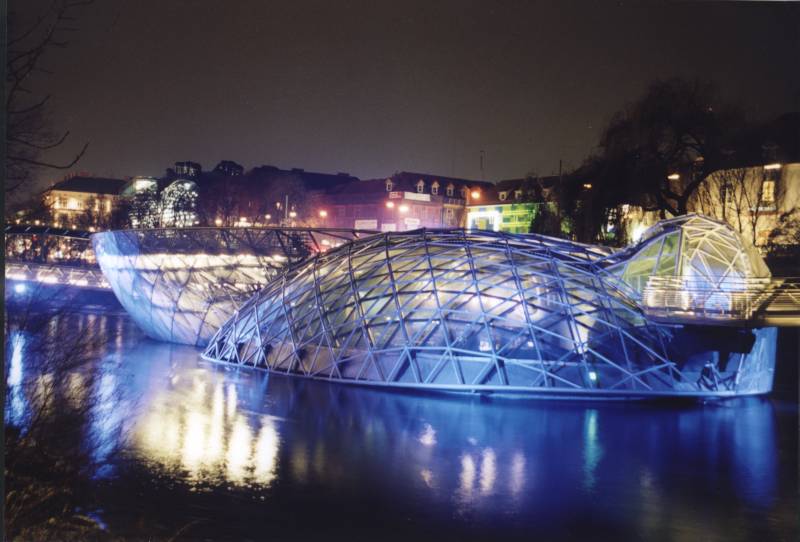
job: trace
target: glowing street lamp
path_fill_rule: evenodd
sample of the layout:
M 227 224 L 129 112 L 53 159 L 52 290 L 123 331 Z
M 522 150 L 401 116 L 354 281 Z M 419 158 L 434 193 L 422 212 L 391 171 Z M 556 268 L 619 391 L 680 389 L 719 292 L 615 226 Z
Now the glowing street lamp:
M 480 197 L 481 195 L 479 190 L 473 190 L 471 193 L 471 195 L 472 199 L 476 200 L 480 199 Z
M 677 173 L 673 173 L 667 176 L 668 181 L 669 180 L 674 180 L 672 181 L 678 180 L 680 179 L 680 175 Z
M 322 218 L 326 218 L 328 214 L 326 210 L 320 210 L 319 212 L 319 216 Z
M 215 221 L 215 225 L 217 226 L 221 226 L 223 222 L 221 218 L 216 218 Z
M 271 220 L 271 214 L 265 214 L 265 218 L 267 221 Z
M 386 202 L 386 207 L 390 209 L 393 208 L 394 208 L 395 204 L 393 203 L 395 202 L 389 201 Z
M 292 211 L 289 213 L 289 217 L 291 218 L 295 218 L 297 215 L 298 214 L 294 211 Z

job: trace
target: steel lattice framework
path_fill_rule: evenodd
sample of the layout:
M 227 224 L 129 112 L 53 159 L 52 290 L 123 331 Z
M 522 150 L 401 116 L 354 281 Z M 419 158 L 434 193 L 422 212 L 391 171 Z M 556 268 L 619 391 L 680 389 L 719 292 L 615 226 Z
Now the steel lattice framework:
M 340 245 L 369 232 L 348 230 L 296 228 L 173 228 L 112 231 L 93 234 L 92 240 L 100 267 L 122 306 L 147 335 L 158 340 L 203 346 L 213 334 L 253 292 L 265 284 L 288 264 L 298 262 L 311 255 Z
M 739 234 L 727 223 L 695 214 L 659 221 L 645 233 L 638 244 L 616 255 L 620 262 L 610 268 L 640 293 L 651 277 L 680 277 L 688 288 L 712 288 L 735 287 L 739 280 L 769 279 L 772 275 L 754 246 L 744 242 Z
M 534 393 L 632 395 L 732 395 L 765 392 L 771 390 L 775 329 L 758 330 L 743 347 L 740 330 L 729 331 L 723 340 L 728 350 L 721 355 L 717 346 L 690 341 L 684 330 L 649 323 L 641 310 L 639 291 L 621 280 L 615 266 L 638 253 L 616 254 L 582 245 L 539 236 L 456 230 L 444 231 L 417 230 L 412 232 L 388 233 L 361 239 L 292 267 L 258 292 L 213 337 L 203 355 L 205 359 L 264 368 L 277 372 L 370 385 Z

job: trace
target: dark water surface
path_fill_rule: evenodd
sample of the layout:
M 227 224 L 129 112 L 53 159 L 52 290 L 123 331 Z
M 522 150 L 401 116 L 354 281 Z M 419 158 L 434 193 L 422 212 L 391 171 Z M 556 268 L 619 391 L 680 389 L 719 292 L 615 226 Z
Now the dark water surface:
M 560 402 L 399 393 L 308 381 L 202 362 L 197 349 L 147 341 L 126 317 L 76 314 L 58 325 L 77 326 L 85 319 L 100 319 L 109 351 L 97 355 L 96 369 L 103 375 L 88 393 L 122 397 L 113 409 L 96 413 L 92 426 L 103 437 L 93 453 L 110 463 L 96 473 L 97 496 L 103 504 L 96 514 L 115 535 L 140 539 L 238 539 L 271 540 L 307 539 L 392 540 L 462 539 L 689 540 L 796 540 L 798 536 L 798 427 L 796 334 L 783 339 L 778 390 L 770 397 L 699 403 Z M 25 410 L 25 397 L 11 387 L 6 409 L 7 420 Z M 9 380 L 25 373 L 25 359 L 11 355 Z

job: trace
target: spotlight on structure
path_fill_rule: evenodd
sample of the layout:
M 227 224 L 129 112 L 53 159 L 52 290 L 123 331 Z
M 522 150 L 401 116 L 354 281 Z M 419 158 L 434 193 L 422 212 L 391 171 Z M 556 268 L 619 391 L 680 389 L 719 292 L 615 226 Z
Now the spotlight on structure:
M 677 173 L 671 173 L 673 174 L 669 174 L 667 177 L 668 180 L 678 180 L 680 179 L 680 175 Z
M 782 165 L 779 163 L 774 163 L 772 164 L 768 164 L 764 166 L 764 169 L 767 170 L 774 170 L 781 169 Z

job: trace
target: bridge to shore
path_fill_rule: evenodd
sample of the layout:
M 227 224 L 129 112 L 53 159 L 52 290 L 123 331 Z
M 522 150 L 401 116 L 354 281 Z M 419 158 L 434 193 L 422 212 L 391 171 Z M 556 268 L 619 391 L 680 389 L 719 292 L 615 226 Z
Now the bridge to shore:
M 643 310 L 647 318 L 655 322 L 669 324 L 724 325 L 755 327 L 775 326 L 782 327 L 800 327 L 800 278 L 794 277 L 747 279 L 727 278 L 715 285 L 699 282 L 694 277 L 662 277 L 654 276 L 649 278 L 642 295 Z
M 686 325 L 712 325 L 758 327 L 772 326 L 783 327 L 800 327 L 800 277 L 741 279 L 728 278 L 716 285 L 699 282 L 693 277 L 669 276 L 650 276 L 642 292 L 641 303 L 646 318 L 654 323 Z M 52 284 L 99 291 L 111 291 L 111 286 L 94 260 L 91 244 L 91 232 L 44 226 L 13 225 L 5 227 L 6 247 L 5 277 L 7 281 Z M 89 252 L 89 258 L 71 260 L 40 250 L 32 254 L 22 253 L 16 258 L 9 247 L 9 241 L 17 238 L 36 238 L 36 247 L 45 246 L 48 238 L 68 240 L 72 245 Z M 302 231 L 310 240 L 303 239 L 308 245 L 317 250 L 328 248 L 308 232 Z M 342 232 L 331 230 L 336 238 Z
M 111 291 L 111 287 L 98 267 L 66 265 L 16 261 L 6 261 L 5 270 L 6 281 L 40 283 L 75 287 L 90 290 Z

